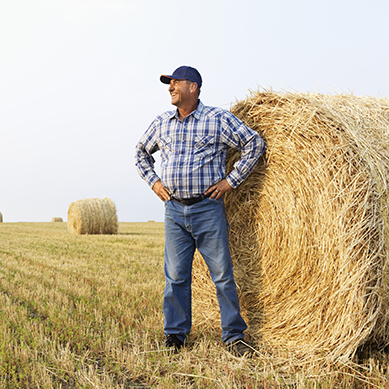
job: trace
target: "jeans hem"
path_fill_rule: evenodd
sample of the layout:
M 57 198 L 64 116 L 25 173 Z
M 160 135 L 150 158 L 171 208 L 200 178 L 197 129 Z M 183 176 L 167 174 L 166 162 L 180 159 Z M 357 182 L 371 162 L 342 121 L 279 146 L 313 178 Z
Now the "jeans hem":
M 244 340 L 245 336 L 244 334 L 238 334 L 240 335 L 236 335 L 231 337 L 224 341 L 225 344 L 228 345 L 238 340 Z

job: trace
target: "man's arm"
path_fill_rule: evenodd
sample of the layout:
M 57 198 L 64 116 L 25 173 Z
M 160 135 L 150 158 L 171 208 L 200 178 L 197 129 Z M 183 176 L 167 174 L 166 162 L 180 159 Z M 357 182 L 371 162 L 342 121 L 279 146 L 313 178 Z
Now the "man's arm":
M 155 152 L 159 150 L 154 122 L 153 122 L 145 133 L 136 147 L 135 164 L 139 174 L 146 182 L 163 202 L 170 199 L 170 193 L 162 184 L 161 180 L 156 173 L 154 169 L 155 160 L 152 155 Z
M 225 143 L 234 148 L 241 150 L 241 157 L 234 165 L 234 169 L 227 177 L 213 185 L 205 192 L 205 195 L 211 193 L 210 198 L 219 199 L 225 193 L 240 185 L 253 169 L 257 163 L 260 157 L 265 152 L 265 143 L 258 133 L 244 125 L 240 120 L 230 113 L 228 113 L 225 128 L 223 132 L 223 139 Z
M 254 168 L 262 154 L 266 151 L 265 142 L 257 132 L 244 125 L 242 121 L 229 112 L 227 112 L 223 121 L 223 129 L 222 133 L 223 141 L 229 146 L 241 151 L 240 159 L 234 164 L 234 169 L 229 174 L 226 179 L 232 188 L 235 188 L 241 184 L 251 172 Z
M 149 186 L 153 188 L 156 182 L 160 179 L 154 169 L 155 160 L 152 155 L 159 150 L 157 140 L 156 127 L 154 121 L 149 127 L 140 140 L 136 146 L 135 159 L 135 163 L 138 173 L 142 179 L 144 179 Z

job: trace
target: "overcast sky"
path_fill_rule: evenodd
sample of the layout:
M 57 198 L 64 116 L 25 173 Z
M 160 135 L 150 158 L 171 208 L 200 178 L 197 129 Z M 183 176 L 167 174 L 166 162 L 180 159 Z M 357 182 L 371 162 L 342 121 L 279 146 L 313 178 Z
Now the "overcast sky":
M 110 197 L 117 206 L 119 221 L 163 221 L 163 204 L 138 175 L 134 165 L 135 145 L 156 115 L 172 108 L 166 85 L 158 81 L 161 74 L 171 74 L 179 65 L 195 66 L 203 76 L 202 101 L 207 105 L 220 106 L 228 109 L 252 90 L 265 89 L 329 93 L 353 93 L 357 95 L 389 96 L 389 22 L 389 2 L 385 0 L 271 0 L 238 0 L 0 0 L 0 211 L 5 222 L 30 221 L 51 221 L 52 217 L 61 217 L 66 221 L 70 202 L 89 197 Z

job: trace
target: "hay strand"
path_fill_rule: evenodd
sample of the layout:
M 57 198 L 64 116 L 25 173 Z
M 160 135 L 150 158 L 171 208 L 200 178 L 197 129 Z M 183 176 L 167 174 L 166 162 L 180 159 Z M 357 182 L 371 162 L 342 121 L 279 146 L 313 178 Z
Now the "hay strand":
M 389 232 L 388 201 L 389 161 L 389 99 L 346 95 L 327 96 L 318 94 L 278 93 L 270 92 L 256 92 L 233 107 L 232 112 L 263 137 L 267 145 L 266 155 L 246 181 L 237 189 L 224 195 L 230 226 L 230 245 L 234 263 L 234 271 L 243 310 L 249 322 L 249 334 L 257 343 L 264 342 L 278 349 L 285 349 L 301 358 L 320 353 L 330 360 L 346 359 L 352 357 L 359 346 L 372 343 L 382 345 L 389 344 L 388 246 Z M 218 309 L 206 268 L 200 257 L 196 255 L 194 270 L 194 291 L 196 319 L 200 326 L 206 323 L 208 327 L 218 328 Z M 226 168 L 231 169 L 239 157 L 239 152 L 230 149 Z
M 94 198 L 89 198 L 76 201 L 71 203 L 68 210 L 68 231 L 73 234 L 118 234 L 118 221 L 115 204 L 111 199 L 105 197 L 104 199 Z

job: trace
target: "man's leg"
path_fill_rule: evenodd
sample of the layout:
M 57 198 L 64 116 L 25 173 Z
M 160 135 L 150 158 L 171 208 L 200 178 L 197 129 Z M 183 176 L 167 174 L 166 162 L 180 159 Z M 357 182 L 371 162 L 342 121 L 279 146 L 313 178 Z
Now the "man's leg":
M 195 242 L 186 226 L 186 220 L 184 210 L 184 205 L 174 201 L 165 201 L 165 274 L 166 282 L 163 307 L 165 319 L 164 328 L 166 335 L 173 334 L 177 336 L 183 343 L 190 331 L 192 323 L 191 314 L 191 292 L 192 270 L 193 257 L 195 249 Z
M 234 278 L 232 262 L 229 246 L 228 229 L 229 227 L 222 199 L 217 200 L 207 199 L 191 207 L 192 225 L 192 233 L 196 241 L 196 245 L 203 257 L 209 269 L 213 282 L 215 283 L 221 316 L 222 336 L 222 340 L 228 344 L 244 337 L 244 331 L 248 328 L 240 313 L 239 301 Z

